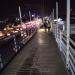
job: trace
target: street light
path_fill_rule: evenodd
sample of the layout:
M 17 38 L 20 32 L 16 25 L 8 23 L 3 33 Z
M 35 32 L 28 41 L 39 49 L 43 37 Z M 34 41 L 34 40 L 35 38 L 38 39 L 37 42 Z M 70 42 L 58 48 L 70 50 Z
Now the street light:
M 21 9 L 19 5 L 19 11 L 20 21 L 21 27 L 22 29 L 22 20 Z M 21 30 L 21 36 L 23 36 L 23 31 Z
M 22 25 L 22 20 L 21 9 L 19 5 L 19 10 L 20 22 Z

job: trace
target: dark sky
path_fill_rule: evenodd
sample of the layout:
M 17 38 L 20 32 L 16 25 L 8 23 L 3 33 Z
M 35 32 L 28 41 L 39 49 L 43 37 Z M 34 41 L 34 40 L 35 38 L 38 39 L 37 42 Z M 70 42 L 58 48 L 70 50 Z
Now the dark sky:
M 60 11 L 59 15 L 66 14 L 66 0 L 0 0 L 0 19 L 3 19 L 8 17 L 15 16 L 15 15 L 18 16 L 19 15 L 18 12 L 18 6 L 20 5 L 21 6 L 22 14 L 27 13 L 28 13 L 29 10 L 33 12 L 31 13 L 35 13 L 43 15 L 50 15 L 51 12 L 54 7 L 55 9 L 55 2 L 58 1 L 59 3 L 59 11 Z M 74 6 L 75 0 L 71 0 L 71 7 L 72 11 L 70 12 L 73 12 L 73 15 L 75 11 Z

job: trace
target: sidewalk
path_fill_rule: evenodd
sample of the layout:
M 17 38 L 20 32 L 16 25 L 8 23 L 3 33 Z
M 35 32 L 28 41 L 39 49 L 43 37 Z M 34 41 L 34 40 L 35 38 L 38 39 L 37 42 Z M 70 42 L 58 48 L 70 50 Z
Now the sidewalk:
M 59 53 L 60 53 L 54 38 L 51 32 L 44 31 L 44 29 L 39 29 L 37 33 L 32 39 L 23 49 L 12 61 L 2 73 L 3 74 L 0 74 L 1 75 L 68 75 L 67 72 L 67 71 L 63 62 Z

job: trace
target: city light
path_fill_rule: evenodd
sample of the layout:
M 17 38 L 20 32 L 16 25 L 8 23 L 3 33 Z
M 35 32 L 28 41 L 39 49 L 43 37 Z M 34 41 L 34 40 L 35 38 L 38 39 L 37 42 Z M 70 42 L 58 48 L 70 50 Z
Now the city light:
M 63 20 L 60 18 L 56 19 L 54 19 L 54 21 L 58 21 L 59 22 Z

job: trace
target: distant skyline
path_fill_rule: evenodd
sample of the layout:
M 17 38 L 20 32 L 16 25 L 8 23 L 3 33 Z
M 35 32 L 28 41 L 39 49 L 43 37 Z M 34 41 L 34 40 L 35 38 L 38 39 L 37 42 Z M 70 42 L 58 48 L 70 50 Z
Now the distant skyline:
M 65 16 L 66 12 L 66 1 L 68 0 L 2 0 L 0 2 L 0 19 L 5 19 L 3 18 L 11 17 L 15 15 L 18 16 L 19 15 L 18 10 L 18 6 L 20 5 L 21 6 L 22 14 L 27 13 L 29 10 L 33 12 L 33 13 L 37 13 L 43 15 L 50 15 L 51 12 L 54 7 L 55 10 L 56 2 L 57 1 L 59 2 L 59 15 L 63 15 L 64 14 Z M 75 0 L 71 0 L 71 7 L 72 11 L 71 11 L 74 15 L 75 13 L 74 14 L 75 11 L 75 5 L 74 7 Z

